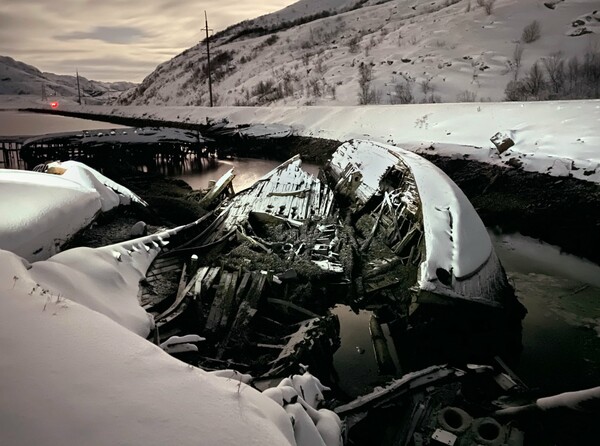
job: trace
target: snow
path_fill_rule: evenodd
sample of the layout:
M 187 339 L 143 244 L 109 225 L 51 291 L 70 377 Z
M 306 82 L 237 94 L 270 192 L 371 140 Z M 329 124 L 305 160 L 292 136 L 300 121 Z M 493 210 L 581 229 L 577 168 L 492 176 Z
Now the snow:
M 73 181 L 54 175 L 24 171 L 1 169 L 0 174 L 0 214 L 2 218 L 0 229 L 0 248 L 15 252 L 30 261 L 47 258 L 58 251 L 60 247 L 78 231 L 92 222 L 101 208 L 100 196 L 97 192 L 82 187 Z
M 75 161 L 66 161 L 64 162 L 55 162 L 48 164 L 48 167 L 59 167 L 67 170 L 61 176 L 74 182 L 92 191 L 96 191 L 100 195 L 100 199 L 102 212 L 106 212 L 122 204 L 127 205 L 133 201 L 146 206 L 146 204 L 142 199 L 125 187 L 111 180 L 94 169 L 82 163 Z
M 0 377 L 1 410 L 0 425 L 3 443 L 10 444 L 80 445 L 132 444 L 159 445 L 171 444 L 188 445 L 204 444 L 243 445 L 295 445 L 291 422 L 283 409 L 270 399 L 235 379 L 217 377 L 176 360 L 154 345 L 109 318 L 74 301 L 83 289 L 82 283 L 67 297 L 57 298 L 56 291 L 49 297 L 41 290 L 29 294 L 28 286 L 43 275 L 56 271 L 59 266 L 49 267 L 52 261 L 38 262 L 28 272 L 26 262 L 10 252 L 0 251 L 0 261 L 3 267 L 0 273 L 0 312 L 4 315 L 0 329 Z M 100 253 L 89 265 L 91 269 L 107 259 Z M 110 297 L 106 289 L 96 289 L 97 297 Z M 46 264 L 47 271 L 38 271 L 37 264 Z M 66 283 L 70 277 L 62 276 L 57 282 Z M 108 278 L 105 271 L 94 274 Z
M 499 101 L 504 99 L 506 86 L 515 76 L 514 50 L 525 26 L 537 19 L 541 29 L 541 38 L 525 45 L 518 75 L 522 79 L 535 62 L 560 51 L 566 60 L 573 56 L 581 57 L 599 43 L 599 25 L 592 11 L 599 9 L 597 0 L 562 1 L 554 10 L 544 7 L 541 0 L 496 0 L 492 14 L 488 15 L 471 0 L 469 11 L 465 0 L 452 4 L 446 0 L 419 2 L 413 0 L 369 1 L 356 10 L 342 12 L 360 1 L 348 0 L 303 0 L 276 13 L 240 24 L 212 40 L 211 54 L 229 54 L 227 63 L 212 65 L 220 73 L 213 85 L 217 105 L 358 105 L 359 79 L 358 67 L 362 62 L 373 66 L 372 88 L 380 104 L 389 104 L 399 100 L 396 87 L 409 81 L 415 101 Z M 189 67 L 207 61 L 201 43 L 163 63 L 145 79 L 140 88 L 128 91 L 119 99 L 123 105 L 207 105 L 209 96 L 206 78 Z M 306 17 L 328 9 L 338 14 L 265 35 L 247 33 L 239 36 L 240 31 L 261 26 L 280 28 L 284 22 Z M 571 23 L 581 17 L 591 34 L 576 37 L 568 36 L 575 29 Z M 268 93 L 259 85 L 273 85 Z M 357 40 L 356 50 L 350 50 L 353 39 Z M 282 93 L 273 94 L 277 87 Z
M 331 390 L 321 384 L 319 380 L 307 371 L 300 375 L 294 375 L 289 378 L 285 378 L 275 387 L 264 389 L 263 394 L 282 406 L 293 420 L 295 441 L 298 446 L 342 446 L 342 422 L 336 413 L 327 409 L 316 409 L 318 404 L 323 400 L 322 390 Z
M 226 119 L 233 125 L 262 124 L 284 124 L 292 127 L 295 135 L 339 140 L 362 139 L 394 145 L 415 152 L 469 159 L 501 166 L 508 166 L 512 157 L 521 162 L 523 170 L 559 176 L 571 175 L 582 180 L 600 182 L 600 100 L 575 100 L 567 101 L 490 103 L 420 104 L 388 106 L 316 107 L 156 107 L 149 106 L 65 108 L 72 111 L 79 111 L 106 116 L 120 116 L 203 124 L 209 119 L 215 121 Z M 500 156 L 489 139 L 499 131 L 508 132 L 516 144 Z
M 0 169 L 0 213 L 3 217 L 0 227 L 0 248 L 14 252 L 30 261 L 45 259 L 59 251 L 61 246 L 80 230 L 88 226 L 100 212 L 105 212 L 114 208 L 121 204 L 129 204 L 131 200 L 145 205 L 142 200 L 126 188 L 112 181 L 93 169 L 73 160 L 62 163 L 53 163 L 49 166 L 61 167 L 67 170 L 61 175 L 16 170 Z
M 536 401 L 537 406 L 543 410 L 548 410 L 558 408 L 568 408 L 575 411 L 595 413 L 598 409 L 600 398 L 600 386 L 592 388 L 578 391 L 564 393 L 548 397 L 540 398 Z
M 47 260 L 39 261 L 29 265 L 20 262 L 17 256 L 6 251 L 0 251 L 3 257 L 2 264 L 13 266 L 3 270 L 1 283 L 11 285 L 15 291 L 43 297 L 48 302 L 62 301 L 66 299 L 72 300 L 109 317 L 123 326 L 144 337 L 148 335 L 153 325 L 153 319 L 139 305 L 137 298 L 139 280 L 143 278 L 146 268 L 140 268 L 140 257 L 155 257 L 157 250 L 150 256 L 145 251 L 131 254 L 133 256 L 122 256 L 120 261 L 113 256 L 111 247 L 98 249 L 76 248 L 60 253 Z
M 44 87 L 46 95 L 51 98 L 58 96 L 65 96 L 76 97 L 78 93 L 76 76 L 60 75 L 43 72 L 32 66 L 5 56 L 0 56 L 0 102 L 5 100 L 4 95 L 15 97 L 28 96 L 32 101 L 34 97 L 39 98 Z M 105 82 L 89 80 L 80 75 L 79 79 L 83 100 L 92 103 L 103 103 L 128 89 L 133 88 L 136 84 L 129 82 Z
M 206 142 L 195 132 L 172 128 L 165 128 L 145 127 L 142 128 L 98 129 L 73 132 L 52 133 L 31 137 L 24 141 L 23 145 L 52 143 L 58 139 L 73 140 L 77 143 L 83 146 L 93 146 L 99 144 L 142 144 L 179 143 L 198 144 Z

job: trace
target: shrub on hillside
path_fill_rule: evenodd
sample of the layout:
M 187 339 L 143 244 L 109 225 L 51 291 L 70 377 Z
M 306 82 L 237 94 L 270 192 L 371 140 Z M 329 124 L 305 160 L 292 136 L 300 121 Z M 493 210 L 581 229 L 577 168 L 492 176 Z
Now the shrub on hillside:
M 370 63 L 361 63 L 358 68 L 359 73 L 359 77 L 358 81 L 359 85 L 359 105 L 375 104 L 379 102 L 378 93 L 371 87 L 371 83 L 373 76 L 372 67 Z
M 359 36 L 353 36 L 348 42 L 348 48 L 350 53 L 354 54 L 358 52 L 359 50 L 359 40 L 360 40 Z
M 264 43 L 266 46 L 270 46 L 276 43 L 279 39 L 279 38 L 277 34 L 273 34 L 267 38 L 264 42 Z
M 560 53 L 555 53 L 534 63 L 525 78 L 509 82 L 505 90 L 505 96 L 507 101 L 514 101 L 570 99 L 600 99 L 600 50 L 591 50 L 584 55 L 582 60 L 574 57 L 565 62 Z
M 390 97 L 390 102 L 393 104 L 407 104 L 414 103 L 413 86 L 414 81 L 408 78 L 404 78 L 403 80 L 394 83 L 393 88 L 393 93 Z
M 525 26 L 522 32 L 521 41 L 525 43 L 531 43 L 537 40 L 541 37 L 541 28 L 539 22 L 536 20 L 534 20 L 526 26 Z
M 485 11 L 487 15 L 491 15 L 493 11 L 495 0 L 477 0 L 476 2 L 478 6 L 484 8 Z
M 469 90 L 464 90 L 464 91 L 458 94 L 457 97 L 457 102 L 475 102 L 477 99 L 477 93 L 473 92 Z

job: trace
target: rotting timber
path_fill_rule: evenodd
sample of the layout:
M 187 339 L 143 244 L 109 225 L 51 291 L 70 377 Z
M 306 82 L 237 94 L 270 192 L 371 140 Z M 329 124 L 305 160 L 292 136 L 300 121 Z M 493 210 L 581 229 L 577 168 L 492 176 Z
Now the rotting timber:
M 519 346 L 522 311 L 491 247 L 480 246 L 473 259 L 457 259 L 453 256 L 471 252 L 455 246 L 469 241 L 464 237 L 482 236 L 480 220 L 470 221 L 475 211 L 445 176 L 418 157 L 393 148 L 362 141 L 351 141 L 338 148 L 318 179 L 302 171 L 300 158 L 294 157 L 260 179 L 253 187 L 232 195 L 233 172 L 226 173 L 201 200 L 210 213 L 198 221 L 179 230 L 149 270 L 141 295 L 142 304 L 155 316 L 158 338 L 162 341 L 173 335 L 195 333 L 207 338 L 186 359 L 209 369 L 232 367 L 265 379 L 285 376 L 304 363 L 326 380 L 335 381 L 330 358 L 339 345 L 339 323 L 329 310 L 335 303 L 344 302 L 356 309 L 373 309 L 372 334 L 382 375 L 395 376 L 431 364 L 446 361 L 490 360 L 496 354 L 506 357 Z M 401 357 L 401 371 L 387 358 L 388 342 L 377 327 L 387 323 Z M 442 179 L 423 181 L 423 175 L 436 175 Z
M 209 140 L 196 131 L 160 127 L 146 127 L 142 128 L 122 128 L 55 133 L 30 137 L 24 140 L 20 149 L 20 156 L 29 168 L 50 160 L 77 160 L 97 169 L 101 169 L 120 164 L 135 166 L 145 166 L 152 165 L 157 161 L 180 163 L 190 154 L 200 157 L 214 156 L 214 147 L 209 144 Z

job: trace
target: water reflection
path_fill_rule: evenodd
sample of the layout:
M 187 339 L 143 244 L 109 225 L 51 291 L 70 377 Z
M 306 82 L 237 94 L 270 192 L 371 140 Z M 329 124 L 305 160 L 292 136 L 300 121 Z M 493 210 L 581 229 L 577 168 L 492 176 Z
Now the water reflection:
M 581 258 L 561 252 L 560 248 L 520 234 L 506 234 L 490 230 L 490 236 L 518 296 L 529 311 L 523 322 L 523 350 L 519 364 L 515 370 L 525 382 L 553 393 L 597 386 L 600 370 L 600 266 Z
M 579 257 L 562 252 L 560 248 L 517 233 L 505 234 L 497 230 L 488 230 L 496 251 L 507 271 L 528 274 L 532 273 L 563 277 L 600 287 L 600 266 Z
M 378 382 L 379 378 L 378 367 L 369 330 L 369 321 L 373 312 L 362 310 L 355 314 L 347 305 L 336 305 L 331 311 L 338 316 L 340 323 L 340 332 L 341 346 L 334 355 L 333 362 L 339 379 L 338 385 L 347 395 L 356 396 L 369 392 Z
M 193 156 L 188 156 L 181 164 L 159 165 L 158 167 L 160 172 L 186 181 L 193 189 L 206 189 L 210 180 L 217 180 L 229 170 L 233 168 L 236 176 L 233 182 L 234 190 L 238 192 L 250 186 L 281 163 L 280 161 L 256 159 L 239 158 L 224 160 L 213 158 L 200 158 Z M 319 170 L 319 166 L 307 163 L 302 164 L 303 169 L 316 176 Z
M 503 234 L 489 230 L 492 241 L 521 302 L 526 306 L 528 313 L 523 321 L 520 356 L 513 364 L 515 371 L 527 384 L 548 394 L 597 386 L 600 373 L 600 291 L 596 286 L 600 280 L 600 267 L 586 260 L 562 252 L 559 248 L 519 234 Z M 347 306 L 337 306 L 333 311 L 340 318 L 341 332 L 341 346 L 334 358 L 334 364 L 339 376 L 339 387 L 350 395 L 357 395 L 378 384 L 381 379 L 373 350 L 369 326 L 370 312 L 364 310 L 355 315 Z M 480 350 L 485 352 L 486 346 L 496 339 L 493 330 L 474 337 L 465 332 L 463 338 L 444 330 L 437 330 L 444 336 L 435 338 L 430 330 L 419 334 L 417 338 L 395 334 L 394 339 L 404 371 L 411 370 L 434 358 L 454 358 Z M 439 320 L 448 320 L 449 314 L 440 314 Z M 428 343 L 426 351 L 421 347 Z M 471 324 L 478 319 L 473 316 Z

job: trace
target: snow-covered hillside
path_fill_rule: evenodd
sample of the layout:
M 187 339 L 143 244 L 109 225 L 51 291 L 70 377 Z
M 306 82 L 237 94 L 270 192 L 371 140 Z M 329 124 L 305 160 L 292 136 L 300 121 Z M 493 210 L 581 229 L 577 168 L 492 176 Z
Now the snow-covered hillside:
M 586 54 L 595 67 L 600 66 L 600 14 L 598 2 L 590 0 L 434 0 L 427 2 L 408 0 L 382 1 L 318 0 L 303 0 L 280 11 L 230 27 L 212 37 L 211 60 L 215 105 L 352 105 L 364 103 L 454 102 L 504 100 L 506 86 L 511 81 L 529 76 L 531 67 L 537 62 L 548 83 L 554 85 L 546 66 L 560 66 L 565 78 L 563 84 L 573 87 L 564 97 L 583 97 L 574 92 L 578 73 L 569 59 L 576 57 L 581 65 Z M 122 105 L 208 105 L 208 91 L 205 45 L 200 43 L 157 67 L 138 87 L 123 94 L 119 100 Z M 549 98 L 535 91 L 520 99 L 544 99 Z
M 76 75 L 64 75 L 42 72 L 33 66 L 29 65 L 6 56 L 0 56 L 0 95 L 32 95 L 41 97 L 43 87 L 48 97 L 56 96 L 77 98 L 78 94 Z M 105 82 L 89 80 L 80 75 L 81 94 L 88 103 L 101 103 L 113 98 L 125 91 L 137 85 L 130 82 Z

